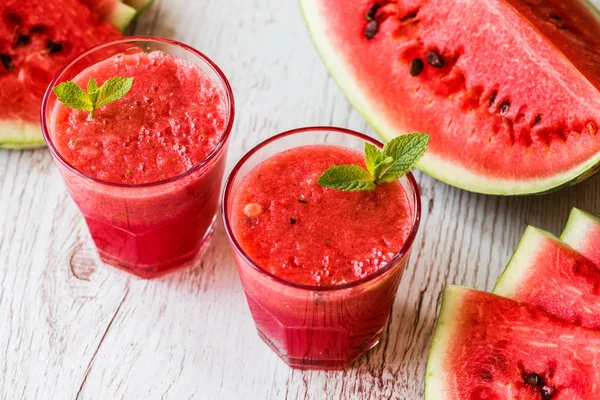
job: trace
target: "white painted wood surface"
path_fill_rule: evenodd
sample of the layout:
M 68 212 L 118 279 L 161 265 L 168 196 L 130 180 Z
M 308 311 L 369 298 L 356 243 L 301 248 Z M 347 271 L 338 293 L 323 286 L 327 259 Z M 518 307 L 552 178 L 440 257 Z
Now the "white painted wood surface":
M 202 262 L 194 268 L 154 281 L 139 280 L 98 264 L 82 217 L 69 197 L 47 150 L 17 152 L 0 151 L 0 399 L 422 399 L 426 356 L 443 285 L 448 282 L 490 290 L 528 223 L 559 234 L 572 206 L 600 212 L 600 177 L 573 188 L 543 197 L 503 198 L 475 195 L 452 188 L 417 172 L 424 204 L 422 225 L 382 343 L 345 372 L 303 372 L 290 370 L 257 338 L 222 225 Z M 163 36 L 186 42 L 213 57 L 230 79 L 236 96 L 237 112 L 227 169 L 256 143 L 278 132 L 303 125 L 330 124 L 371 132 L 358 114 L 351 108 L 321 64 L 311 44 L 294 0 L 158 0 L 139 22 L 135 33 Z

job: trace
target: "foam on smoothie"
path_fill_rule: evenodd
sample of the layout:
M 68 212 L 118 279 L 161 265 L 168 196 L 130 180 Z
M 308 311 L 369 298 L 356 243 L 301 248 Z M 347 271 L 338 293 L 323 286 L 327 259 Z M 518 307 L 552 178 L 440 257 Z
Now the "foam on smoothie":
M 159 181 L 181 174 L 203 160 L 217 145 L 222 137 L 228 121 L 225 95 L 217 86 L 197 65 L 158 51 L 148 53 L 120 54 L 95 64 L 78 74 L 74 80 L 80 87 L 85 88 L 91 76 L 101 85 L 110 78 L 116 76 L 134 78 L 132 89 L 122 98 L 96 110 L 94 118 L 90 120 L 88 111 L 74 110 L 57 101 L 50 118 L 52 138 L 60 154 L 74 167 L 85 174 L 108 182 L 138 184 Z

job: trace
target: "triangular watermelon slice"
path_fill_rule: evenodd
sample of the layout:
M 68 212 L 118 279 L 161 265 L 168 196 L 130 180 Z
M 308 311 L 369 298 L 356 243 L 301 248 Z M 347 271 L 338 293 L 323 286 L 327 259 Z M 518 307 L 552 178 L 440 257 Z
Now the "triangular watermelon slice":
M 594 263 L 600 266 L 600 217 L 575 208 L 573 208 L 571 212 L 565 228 L 561 236 L 561 240 L 576 250 Z
M 548 232 L 528 226 L 508 265 L 494 287 L 493 293 L 503 296 L 540 309 L 566 321 L 595 329 L 600 329 L 600 270 L 595 264 Z
M 44 144 L 41 133 L 39 118 L 42 97 L 53 76 L 71 59 L 94 45 L 122 36 L 120 32 L 111 25 L 101 20 L 84 5 L 76 0 L 1 0 L 0 5 L 0 89 L 0 147 L 9 148 L 19 148 L 38 147 Z
M 312 39 L 325 65 L 349 100 L 384 140 L 409 132 L 418 131 L 431 134 L 430 148 L 417 166 L 425 172 L 449 184 L 475 192 L 508 195 L 545 192 L 578 182 L 593 174 L 600 166 L 600 16 L 586 0 L 410 0 L 299 0 Z
M 153 0 L 128 0 L 124 1 L 120 0 L 79 0 L 85 4 L 95 13 L 121 31 L 125 31 L 139 16 L 142 13 L 152 4 Z
M 98 15 L 104 20 L 110 23 L 121 31 L 124 31 L 131 23 L 135 18 L 137 14 L 137 10 L 135 8 L 128 5 L 119 0 L 79 0 L 83 3 L 91 10 Z
M 541 400 L 587 400 L 600 399 L 600 332 L 588 329 L 559 320 L 542 311 L 496 295 L 455 286 L 446 286 L 430 350 L 425 381 L 425 400 L 495 399 Z
M 124 3 L 132 7 L 138 11 L 138 13 L 144 12 L 153 2 L 153 0 L 124 0 Z

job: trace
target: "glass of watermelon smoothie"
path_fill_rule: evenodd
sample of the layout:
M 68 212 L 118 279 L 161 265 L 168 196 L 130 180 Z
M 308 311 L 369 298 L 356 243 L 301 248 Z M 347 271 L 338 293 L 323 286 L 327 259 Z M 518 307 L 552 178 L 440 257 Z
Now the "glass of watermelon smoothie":
M 317 182 L 319 175 L 334 164 L 364 164 L 363 149 L 366 141 L 380 148 L 382 144 L 365 135 L 345 129 L 326 127 L 315 127 L 295 130 L 280 134 L 260 144 L 243 157 L 235 167 L 227 181 L 222 204 L 225 227 L 232 247 L 249 306 L 260 337 L 290 366 L 307 369 L 342 369 L 378 343 L 387 320 L 419 226 L 421 205 L 419 190 L 413 175 L 409 173 L 397 181 L 379 186 L 375 191 L 346 192 L 322 187 Z
M 212 236 L 224 170 L 227 147 L 234 117 L 234 102 L 231 87 L 221 70 L 205 55 L 184 44 L 160 38 L 146 37 L 131 37 L 110 42 L 93 48 L 71 62 L 55 77 L 45 95 L 42 107 L 42 127 L 45 139 L 71 196 L 82 212 L 102 261 L 143 278 L 152 278 L 191 264 L 199 257 Z M 134 78 L 131 90 L 122 98 L 96 110 L 92 119 L 88 111 L 75 110 L 58 101 L 52 88 L 65 81 L 73 81 L 85 90 L 91 76 L 100 85 L 115 76 Z

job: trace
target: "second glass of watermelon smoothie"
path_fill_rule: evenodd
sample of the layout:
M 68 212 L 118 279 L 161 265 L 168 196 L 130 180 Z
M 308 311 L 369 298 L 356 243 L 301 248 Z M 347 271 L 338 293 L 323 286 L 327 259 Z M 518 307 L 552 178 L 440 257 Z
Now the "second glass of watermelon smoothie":
M 53 80 L 44 98 L 42 109 L 42 127 L 46 141 L 72 197 L 85 217 L 91 235 L 104 262 L 144 278 L 152 278 L 188 265 L 195 261 L 210 240 L 213 232 L 224 168 L 228 141 L 234 117 L 234 102 L 231 88 L 224 74 L 210 59 L 189 46 L 165 39 L 148 37 L 133 37 L 110 42 L 91 49 L 70 63 Z M 59 102 L 51 89 L 64 81 L 72 80 L 85 90 L 88 80 L 93 77 L 99 85 L 114 76 L 134 78 L 131 90 L 122 98 L 96 110 L 92 119 L 89 112 L 72 109 Z
M 290 366 L 308 369 L 338 369 L 346 367 L 362 354 L 378 343 L 388 319 L 398 286 L 409 257 L 411 248 L 420 220 L 420 194 L 414 178 L 410 173 L 397 181 L 378 186 L 375 191 L 347 192 L 321 187 L 316 180 L 329 166 L 343 164 L 358 164 L 364 167 L 365 141 L 381 148 L 381 143 L 359 133 L 339 128 L 318 127 L 300 129 L 277 135 L 254 148 L 235 166 L 227 182 L 222 203 L 225 228 L 230 240 L 248 303 L 260 337 Z

